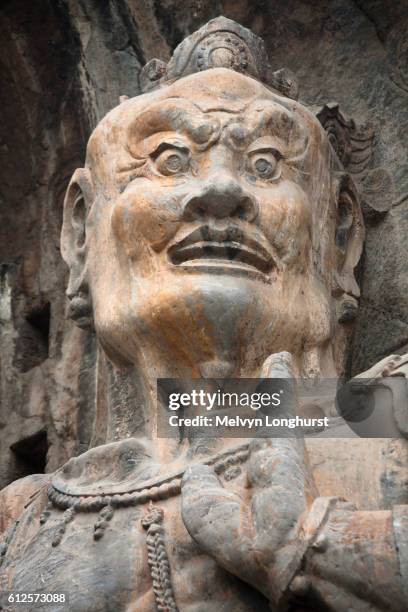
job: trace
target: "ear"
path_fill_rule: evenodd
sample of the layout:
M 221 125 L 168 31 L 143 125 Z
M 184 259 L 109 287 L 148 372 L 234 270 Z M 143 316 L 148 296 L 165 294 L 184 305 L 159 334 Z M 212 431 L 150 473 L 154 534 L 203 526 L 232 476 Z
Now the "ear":
M 91 324 L 92 314 L 88 283 L 86 277 L 86 222 L 89 210 L 94 200 L 94 192 L 89 170 L 81 167 L 75 171 L 72 177 L 65 196 L 63 222 L 61 238 L 61 248 L 62 256 L 70 271 L 68 287 L 66 292 L 69 300 L 68 314 L 81 328 L 89 328 Z
M 360 290 L 355 277 L 355 269 L 360 260 L 363 248 L 364 236 L 364 223 L 356 186 L 348 174 L 340 172 L 335 174 L 332 185 L 336 206 L 335 256 L 335 273 L 333 278 L 332 295 L 339 299 L 339 307 L 338 318 L 341 323 L 354 319 L 357 311 L 358 305 L 357 299 L 360 295 Z

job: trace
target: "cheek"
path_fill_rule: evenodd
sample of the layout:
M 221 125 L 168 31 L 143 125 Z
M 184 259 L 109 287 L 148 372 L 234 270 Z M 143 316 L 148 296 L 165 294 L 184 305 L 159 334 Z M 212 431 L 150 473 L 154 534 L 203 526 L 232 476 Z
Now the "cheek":
M 115 202 L 111 220 L 113 233 L 126 250 L 129 257 L 134 258 L 148 245 L 156 252 L 160 252 L 174 235 L 179 227 L 179 198 L 174 195 L 163 193 L 163 189 L 155 190 L 151 182 L 143 188 L 139 186 L 132 191 L 128 190 Z
M 307 196 L 304 191 L 292 183 L 286 182 L 262 193 L 258 196 L 260 205 L 260 227 L 275 249 L 282 262 L 288 264 L 299 260 L 303 263 L 311 245 L 311 206 Z

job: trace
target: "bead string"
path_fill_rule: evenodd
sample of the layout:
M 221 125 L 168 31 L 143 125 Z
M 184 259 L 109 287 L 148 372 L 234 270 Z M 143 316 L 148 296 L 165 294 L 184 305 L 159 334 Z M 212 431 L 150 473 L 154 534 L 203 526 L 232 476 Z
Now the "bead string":
M 57 526 L 52 541 L 52 547 L 58 546 L 61 542 L 68 524 L 73 521 L 77 512 L 99 512 L 99 517 L 95 523 L 93 536 L 95 540 L 101 539 L 116 508 L 130 507 L 167 499 L 179 495 L 181 491 L 181 482 L 185 469 L 180 471 L 176 477 L 171 480 L 167 477 L 153 483 L 148 487 L 124 493 L 109 495 L 99 495 L 77 496 L 59 492 L 51 485 L 48 490 L 49 502 L 40 517 L 40 524 L 44 525 L 49 518 L 54 507 L 64 511 L 62 519 Z M 246 461 L 249 454 L 248 443 L 210 458 L 203 463 L 207 465 L 213 465 L 216 475 L 227 471 L 227 475 L 230 468 Z M 161 608 L 171 610 L 177 610 L 177 608 Z
M 157 501 L 170 498 L 179 494 L 181 490 L 181 481 L 186 468 L 178 472 L 174 478 L 165 477 L 146 486 L 142 485 L 126 493 L 105 494 L 75 495 L 60 492 L 51 484 L 48 490 L 48 497 L 53 507 L 63 510 L 74 508 L 76 512 L 98 512 L 104 507 L 109 505 L 115 508 L 141 505 L 151 501 Z M 204 461 L 204 465 L 213 465 L 215 471 L 218 475 L 231 466 L 245 461 L 248 457 L 248 443 Z
M 151 506 L 141 521 L 142 526 L 147 532 L 146 542 L 148 553 L 148 563 L 152 579 L 152 585 L 158 610 L 165 612 L 179 612 L 175 600 L 171 580 L 170 565 L 165 545 L 165 535 L 163 523 L 163 509 L 153 506 Z

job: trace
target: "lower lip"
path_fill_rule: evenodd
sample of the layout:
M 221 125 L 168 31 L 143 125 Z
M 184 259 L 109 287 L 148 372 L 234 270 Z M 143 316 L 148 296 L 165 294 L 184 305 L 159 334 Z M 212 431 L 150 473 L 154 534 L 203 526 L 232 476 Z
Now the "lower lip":
M 199 259 L 188 260 L 180 264 L 174 265 L 174 268 L 177 269 L 188 272 L 198 272 L 218 274 L 220 275 L 225 274 L 255 278 L 267 284 L 271 284 L 271 278 L 253 266 L 242 262 L 227 260 L 201 258 Z

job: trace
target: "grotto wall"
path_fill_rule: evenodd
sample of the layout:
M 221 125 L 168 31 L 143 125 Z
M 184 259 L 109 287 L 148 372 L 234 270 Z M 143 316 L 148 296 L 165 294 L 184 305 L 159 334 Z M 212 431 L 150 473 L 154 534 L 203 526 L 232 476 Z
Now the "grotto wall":
M 184 0 L 32 0 L 4 1 L 0 12 L 1 42 L 0 214 L 0 488 L 19 477 L 33 473 L 52 470 L 98 441 L 98 425 L 94 423 L 94 405 L 104 383 L 96 380 L 98 352 L 93 333 L 77 328 L 66 316 L 65 290 L 67 271 L 61 257 L 59 240 L 64 193 L 73 170 L 83 164 L 86 142 L 93 127 L 124 96 L 140 94 L 140 68 L 152 58 L 168 60 L 174 47 L 187 35 L 220 13 L 243 24 L 265 40 L 273 71 L 285 67 L 296 75 L 300 101 L 338 118 L 337 102 L 344 122 L 353 119 L 360 140 L 365 172 L 360 175 L 367 226 L 366 244 L 360 274 L 362 293 L 350 350 L 349 373 L 359 373 L 388 354 L 408 352 L 408 260 L 405 237 L 408 231 L 408 159 L 405 151 L 408 135 L 408 2 L 387 0 L 324 0 L 312 3 L 299 0 Z M 338 119 L 333 129 L 342 130 Z

